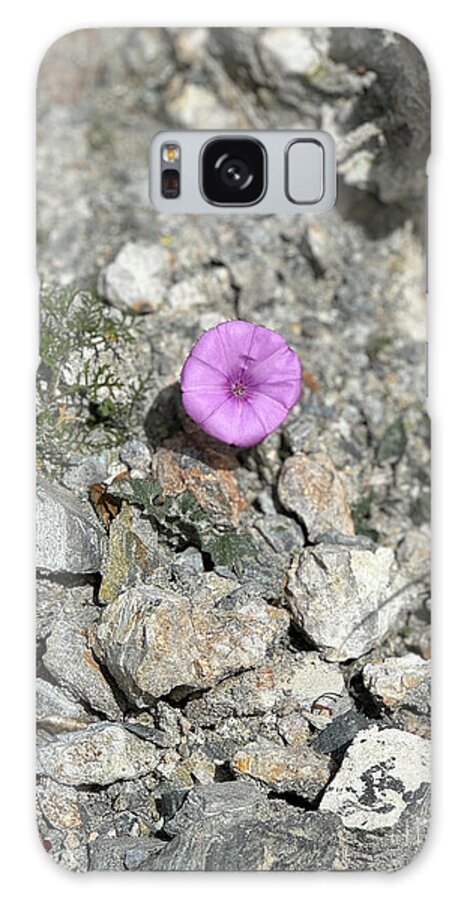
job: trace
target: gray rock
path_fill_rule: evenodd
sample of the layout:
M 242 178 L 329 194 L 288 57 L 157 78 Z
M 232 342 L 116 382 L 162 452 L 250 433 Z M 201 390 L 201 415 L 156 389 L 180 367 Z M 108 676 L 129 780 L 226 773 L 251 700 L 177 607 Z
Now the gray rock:
M 332 753 L 346 746 L 351 742 L 358 732 L 368 727 L 371 723 L 365 715 L 353 709 L 349 709 L 330 722 L 323 732 L 316 736 L 312 744 L 313 749 L 319 753 L 328 754 Z
M 290 570 L 287 589 L 290 608 L 295 622 L 316 645 L 328 659 L 343 660 L 359 657 L 383 639 L 394 623 L 402 606 L 403 599 L 401 593 L 394 593 L 391 587 L 392 575 L 394 571 L 394 554 L 390 548 L 379 548 L 374 551 L 320 543 L 316 548 L 305 548 Z
M 80 705 L 66 696 L 61 689 L 39 677 L 36 682 L 36 718 L 38 727 L 55 733 L 64 732 L 69 732 L 86 728 L 89 724 L 98 721 L 97 717 L 90 714 Z
M 383 203 L 399 202 L 417 197 L 423 188 L 423 173 L 430 150 L 430 82 L 425 62 L 418 48 L 402 35 L 379 29 L 331 29 L 331 57 L 354 68 L 360 63 L 377 73 L 375 89 L 363 105 L 363 118 L 376 120 L 380 113 L 371 102 L 375 95 L 382 96 L 385 107 L 392 111 L 390 116 L 379 116 L 379 122 L 384 133 L 383 152 L 378 154 L 370 175 L 371 183 L 375 183 Z M 393 134 L 398 136 L 392 147 Z
M 366 664 L 363 670 L 363 679 L 365 687 L 374 697 L 379 702 L 391 712 L 393 722 L 400 727 L 426 738 L 430 738 L 431 694 L 431 663 L 416 654 L 409 653 L 402 657 L 392 657 Z
M 210 687 L 232 672 L 255 666 L 262 662 L 267 652 L 285 633 L 288 627 L 288 617 L 284 611 L 269 606 L 259 598 L 233 596 L 237 583 L 211 572 L 192 580 L 189 596 L 149 584 L 130 589 L 117 598 L 104 612 L 95 632 L 94 645 L 98 658 L 102 660 L 121 688 L 136 705 L 142 706 L 176 688 L 180 696 L 200 688 Z
M 63 475 L 63 482 L 66 487 L 87 498 L 89 488 L 92 484 L 104 482 L 108 475 L 108 470 L 111 460 L 111 454 L 109 450 L 103 450 L 99 452 L 85 456 L 78 455 L 73 456 L 69 459 L 67 467 Z
M 286 459 L 281 470 L 278 483 L 278 497 L 284 508 L 297 516 L 304 526 L 309 540 L 313 542 L 322 534 L 332 528 L 348 535 L 354 534 L 354 527 L 344 487 L 329 456 L 323 453 L 315 453 L 308 455 L 298 453 Z
M 161 752 L 150 743 L 140 739 L 118 724 L 97 724 L 75 734 L 68 734 L 60 736 L 54 741 L 38 748 L 38 773 L 46 775 L 63 784 L 74 785 L 92 784 L 107 785 L 122 779 L 133 779 L 154 771 L 161 758 Z
M 371 832 L 394 827 L 408 807 L 417 804 L 424 797 L 430 782 L 430 742 L 419 737 L 396 729 L 380 730 L 376 725 L 366 730 L 359 732 L 346 753 L 340 769 L 324 794 L 320 806 L 321 811 L 330 811 L 339 814 L 345 827 Z
M 300 746 L 294 748 L 276 744 L 266 739 L 248 745 L 236 752 L 231 761 L 231 768 L 237 778 L 249 781 L 256 781 L 276 793 L 293 793 L 302 797 L 309 801 L 314 801 L 326 785 L 332 775 L 330 761 L 317 753 L 313 749 Z
M 37 538 L 36 562 L 39 569 L 53 573 L 70 573 L 74 574 L 99 572 L 105 541 L 105 536 L 90 506 L 79 500 L 68 490 L 39 478 L 37 486 L 37 512 L 36 516 Z
M 176 836 L 151 863 L 141 867 L 155 871 L 192 871 L 305 870 L 332 868 L 338 847 L 338 818 L 330 814 L 304 813 L 278 801 L 269 802 L 258 789 L 248 784 L 225 782 L 194 788 L 170 823 L 170 828 L 175 828 Z
M 150 449 L 143 441 L 132 439 L 124 443 L 120 449 L 119 455 L 122 462 L 126 464 L 131 470 L 134 469 L 139 472 L 150 473 L 152 455 Z
M 111 837 L 101 838 L 89 843 L 89 870 L 112 870 L 119 871 L 139 869 L 153 861 L 156 856 L 165 846 L 165 842 L 152 837 L 138 836 L 125 836 L 121 837 Z
M 296 522 L 285 516 L 274 514 L 268 514 L 261 519 L 257 520 L 255 528 L 265 539 L 274 552 L 288 554 L 298 551 L 304 546 L 304 537 L 301 529 Z
M 65 578 L 63 584 L 48 578 L 39 577 L 37 582 L 36 599 L 36 613 L 37 639 L 42 640 L 48 637 L 56 620 L 61 617 L 65 618 L 83 629 L 87 629 L 99 616 L 99 610 L 94 600 L 94 586 L 90 584 L 72 584 L 72 575 L 69 579 Z
M 43 657 L 43 664 L 60 685 L 66 686 L 77 699 L 81 700 L 88 706 L 112 719 L 122 719 L 122 711 L 88 644 L 85 632 L 74 624 L 64 619 L 57 619 L 47 640 L 46 651 Z

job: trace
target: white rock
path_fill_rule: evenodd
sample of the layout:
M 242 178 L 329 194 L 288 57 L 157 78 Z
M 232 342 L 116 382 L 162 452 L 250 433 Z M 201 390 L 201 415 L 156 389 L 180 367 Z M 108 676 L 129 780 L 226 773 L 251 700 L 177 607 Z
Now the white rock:
M 181 92 L 170 104 L 170 112 L 183 128 L 203 128 L 216 129 L 245 127 L 246 122 L 241 114 L 233 110 L 226 109 L 215 92 L 206 87 L 197 84 L 187 83 Z
M 370 831 L 394 826 L 408 807 L 420 802 L 430 781 L 430 742 L 412 734 L 395 729 L 381 730 L 376 725 L 358 734 L 346 753 L 340 769 L 323 796 L 320 806 L 321 811 L 329 811 L 339 814 L 345 827 Z
M 265 30 L 260 40 L 260 44 L 264 60 L 267 54 L 274 63 L 278 65 L 283 74 L 311 76 L 319 67 L 321 60 L 320 54 L 313 44 L 308 33 L 298 28 L 271 28 Z
M 402 595 L 394 593 L 390 588 L 392 574 L 395 570 L 394 555 L 392 549 L 379 547 L 374 551 L 341 545 L 321 544 L 313 548 L 306 547 L 290 568 L 287 589 L 290 608 L 295 622 L 316 645 L 328 659 L 340 661 L 361 656 L 383 639 L 393 624 L 402 606 Z
M 113 261 L 100 272 L 98 283 L 98 291 L 107 301 L 120 309 L 144 312 L 157 309 L 163 304 L 169 280 L 169 251 L 161 245 L 128 242 L 119 251 Z

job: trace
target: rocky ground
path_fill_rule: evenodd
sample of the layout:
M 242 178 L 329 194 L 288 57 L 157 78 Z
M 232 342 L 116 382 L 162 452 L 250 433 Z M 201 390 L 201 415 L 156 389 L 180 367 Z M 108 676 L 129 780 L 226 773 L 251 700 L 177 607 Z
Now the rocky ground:
M 430 779 L 429 424 L 425 409 L 425 332 L 422 200 L 429 131 L 427 74 L 416 48 L 392 33 L 342 30 L 114 30 L 77 32 L 52 46 L 41 68 L 38 103 L 38 264 L 42 285 L 41 365 L 38 374 L 38 822 L 44 848 L 69 869 L 396 869 L 419 851 L 427 830 Z M 168 126 L 218 128 L 325 127 L 337 136 L 340 199 L 326 217 L 171 217 L 154 214 L 147 197 L 147 145 L 153 132 Z M 279 330 L 299 354 L 304 370 L 304 393 L 283 427 L 254 449 L 239 451 L 208 438 L 183 414 L 178 381 L 182 362 L 202 330 L 236 316 Z

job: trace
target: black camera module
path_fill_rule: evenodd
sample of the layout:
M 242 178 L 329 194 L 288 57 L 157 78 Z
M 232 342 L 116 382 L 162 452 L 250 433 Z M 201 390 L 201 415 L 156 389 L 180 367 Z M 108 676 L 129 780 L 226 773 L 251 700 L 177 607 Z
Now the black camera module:
M 258 141 L 250 138 L 218 138 L 210 141 L 203 149 L 201 164 L 201 186 L 204 197 L 209 202 L 216 205 L 253 205 L 263 197 L 266 187 L 266 156 L 264 148 Z

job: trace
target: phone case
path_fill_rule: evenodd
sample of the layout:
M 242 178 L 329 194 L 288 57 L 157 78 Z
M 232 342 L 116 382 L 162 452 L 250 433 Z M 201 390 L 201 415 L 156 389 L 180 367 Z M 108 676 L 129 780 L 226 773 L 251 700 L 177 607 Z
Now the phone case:
M 394 870 L 415 858 L 428 831 L 430 783 L 429 426 L 425 396 L 425 188 L 430 139 L 429 79 L 423 58 L 413 43 L 399 34 L 376 29 L 242 28 L 88 29 L 65 35 L 49 49 L 40 68 L 38 98 L 38 255 L 41 325 L 37 412 L 37 816 L 42 845 L 53 859 L 70 870 Z M 148 201 L 148 146 L 154 132 L 170 129 L 323 129 L 335 137 L 339 196 L 327 215 L 158 215 Z M 233 400 L 218 413 L 217 384 L 238 363 Z M 253 399 L 245 375 L 254 372 Z

